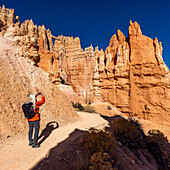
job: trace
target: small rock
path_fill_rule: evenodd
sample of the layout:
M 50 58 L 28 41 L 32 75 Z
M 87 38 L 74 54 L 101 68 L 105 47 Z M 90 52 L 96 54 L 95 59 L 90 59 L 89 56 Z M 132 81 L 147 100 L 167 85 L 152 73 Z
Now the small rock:
M 130 160 L 131 165 L 132 164 L 135 164 L 135 161 L 134 160 Z
M 118 146 L 122 147 L 122 143 L 118 141 Z
M 58 157 L 58 160 L 61 161 L 63 159 L 60 157 Z
M 58 157 L 58 160 L 61 161 L 66 161 L 68 159 L 64 158 Z

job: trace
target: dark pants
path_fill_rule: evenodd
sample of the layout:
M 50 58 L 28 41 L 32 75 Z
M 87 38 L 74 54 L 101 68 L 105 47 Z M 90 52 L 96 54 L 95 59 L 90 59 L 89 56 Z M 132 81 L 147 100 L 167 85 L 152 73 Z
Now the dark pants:
M 29 134 L 28 132 L 29 141 L 30 143 L 37 144 L 38 140 L 39 129 L 40 127 L 39 122 L 41 121 L 37 120 L 39 121 L 28 121 L 29 127 Z M 35 128 L 34 138 L 32 141 L 33 128 Z

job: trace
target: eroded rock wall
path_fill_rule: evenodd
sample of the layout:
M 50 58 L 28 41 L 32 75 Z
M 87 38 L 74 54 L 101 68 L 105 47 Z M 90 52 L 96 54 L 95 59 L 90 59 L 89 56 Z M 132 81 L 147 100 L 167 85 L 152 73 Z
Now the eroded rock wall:
M 0 6 L 0 20 L 2 21 L 3 25 L 5 25 L 9 26 L 14 24 L 15 14 L 14 13 L 14 9 L 11 9 L 5 8 L 4 4 L 1 8 Z
M 143 35 L 137 22 L 134 23 L 130 22 L 129 29 L 129 35 L 130 57 L 130 83 L 131 87 L 130 92 L 130 103 L 132 114 L 140 117 L 141 118 L 148 119 L 153 121 L 167 123 L 170 117 L 170 86 L 169 82 L 170 78 L 168 75 L 169 73 L 169 69 L 163 61 L 162 56 L 162 48 L 161 41 L 159 44 L 157 38 L 153 40 L 150 38 Z
M 67 37 L 59 36 L 55 41 L 55 51 L 58 55 L 59 65 L 59 69 L 61 74 L 62 80 L 63 78 L 65 82 L 67 82 L 74 87 L 73 88 L 78 94 L 82 98 L 86 101 L 90 100 L 92 98 L 92 94 L 91 96 L 90 93 L 92 89 L 92 82 L 94 63 L 94 59 L 95 55 L 92 46 L 87 48 L 84 51 L 81 47 L 79 38 Z
M 86 103 L 93 102 L 110 102 L 120 109 L 124 113 L 131 116 L 147 119 L 159 122 L 167 123 L 170 118 L 170 107 L 169 103 L 170 99 L 170 76 L 169 69 L 163 61 L 162 54 L 162 46 L 156 37 L 154 40 L 143 35 L 138 23 L 130 21 L 128 33 L 128 37 L 125 37 L 122 32 L 118 29 L 117 34 L 113 35 L 108 46 L 105 51 L 99 50 L 97 46 L 94 50 L 92 46 L 82 50 L 79 38 L 61 36 L 55 37 L 50 30 L 46 30 L 45 26 L 35 26 L 32 20 L 27 20 L 23 23 L 20 23 L 18 15 L 16 18 L 16 22 L 14 24 L 14 10 L 2 8 L 0 8 L 0 23 L 1 35 L 18 43 L 22 48 L 22 55 L 28 59 L 33 64 L 38 66 L 49 74 L 50 80 L 55 84 L 67 84 L 72 86 L 74 90 Z M 5 20 L 2 16 L 6 15 Z
M 163 61 L 162 56 L 162 48 L 161 41 L 159 44 L 157 38 L 152 39 L 143 35 L 139 25 L 137 22 L 132 23 L 130 20 L 129 29 L 129 34 L 127 39 L 119 29 L 117 35 L 113 35 L 110 42 L 109 46 L 103 54 L 103 52 L 97 53 L 96 58 L 96 65 L 94 71 L 93 86 L 94 98 L 94 102 L 98 101 L 102 102 L 107 101 L 115 105 L 124 113 L 131 116 L 136 117 L 142 118 L 154 121 L 158 123 L 160 122 L 168 125 L 168 121 L 170 118 L 170 105 L 168 104 L 170 101 L 170 84 L 169 69 Z

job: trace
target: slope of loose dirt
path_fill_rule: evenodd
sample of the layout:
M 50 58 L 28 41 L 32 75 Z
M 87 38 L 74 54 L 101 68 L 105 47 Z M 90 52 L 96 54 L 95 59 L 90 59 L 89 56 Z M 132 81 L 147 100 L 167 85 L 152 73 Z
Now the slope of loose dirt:
M 72 86 L 71 86 L 60 84 L 61 85 L 57 85 L 60 90 L 67 96 L 69 100 L 75 103 L 78 102 L 82 104 L 86 104 L 85 103 L 81 98 L 82 97 L 78 96 L 78 94 L 73 90 Z
M 41 125 L 42 129 L 48 122 L 54 120 L 61 124 L 71 122 L 77 119 L 78 117 L 77 113 L 76 113 L 67 97 L 54 85 L 50 81 L 47 73 L 46 73 L 39 68 L 31 64 L 24 56 L 21 50 L 21 47 L 17 46 L 14 42 L 6 39 L 0 36 L 0 138 L 14 134 L 21 133 L 26 133 L 27 125 L 27 121 L 24 116 L 21 107 L 23 103 L 27 101 L 30 93 L 34 93 L 35 87 L 38 87 L 43 93 L 46 99 L 46 103 L 41 107 L 40 113 L 43 118 L 41 121 Z

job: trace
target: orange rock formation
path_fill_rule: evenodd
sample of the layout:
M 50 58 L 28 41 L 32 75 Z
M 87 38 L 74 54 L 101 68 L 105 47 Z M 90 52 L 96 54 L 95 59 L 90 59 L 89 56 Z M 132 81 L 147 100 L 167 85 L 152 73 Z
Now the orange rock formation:
M 119 108 L 124 113 L 131 116 L 150 120 L 167 124 L 170 119 L 170 75 L 169 70 L 162 58 L 162 46 L 160 41 L 159 44 L 157 38 L 152 39 L 143 35 L 138 23 L 130 21 L 128 33 L 128 37 L 125 37 L 120 30 L 117 31 L 117 35 L 113 35 L 108 46 L 104 52 L 101 48 L 100 52 L 96 46 L 95 51 L 92 46 L 88 47 L 84 51 L 81 47 L 79 38 L 68 37 L 60 36 L 56 37 L 51 34 L 50 30 L 46 30 L 45 26 L 41 26 L 37 27 L 32 20 L 21 23 L 20 24 L 19 17 L 16 18 L 16 23 L 11 24 L 13 20 L 14 14 L 13 10 L 5 9 L 4 7 L 0 9 L 0 23 L 1 35 L 7 38 L 12 39 L 22 46 L 23 54 L 26 58 L 27 56 L 33 64 L 37 65 L 45 71 L 49 73 L 51 81 L 56 84 L 67 84 L 72 86 L 74 90 L 86 103 L 91 102 L 109 102 Z M 9 11 L 7 17 L 3 17 L 7 12 L 3 11 Z

